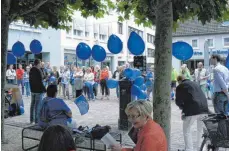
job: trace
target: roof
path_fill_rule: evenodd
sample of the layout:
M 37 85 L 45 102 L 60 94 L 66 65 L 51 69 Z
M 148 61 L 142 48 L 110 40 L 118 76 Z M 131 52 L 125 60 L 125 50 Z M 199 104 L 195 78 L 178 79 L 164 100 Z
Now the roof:
M 204 25 L 199 21 L 196 19 L 195 20 L 191 20 L 185 21 L 186 22 L 180 24 L 178 28 L 177 27 L 176 32 L 173 33 L 173 37 L 191 36 L 202 35 L 222 34 L 226 34 L 229 33 L 229 26 L 226 25 L 228 24 L 223 24 L 222 22 L 212 21 L 209 23 L 207 23 Z

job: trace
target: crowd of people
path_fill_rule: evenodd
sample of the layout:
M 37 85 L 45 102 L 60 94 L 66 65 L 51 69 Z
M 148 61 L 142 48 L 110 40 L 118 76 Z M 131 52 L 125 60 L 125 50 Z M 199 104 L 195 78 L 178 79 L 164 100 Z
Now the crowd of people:
M 69 131 L 66 131 L 64 126 L 71 128 L 75 127 L 72 121 L 72 112 L 63 99 L 57 98 L 57 95 L 63 95 L 64 99 L 70 99 L 69 87 L 71 86 L 72 91 L 71 93 L 73 98 L 76 98 L 83 94 L 87 97 L 89 101 L 97 99 L 99 84 L 102 96 L 100 99 L 104 98 L 109 99 L 110 92 L 105 81 L 110 78 L 120 80 L 124 78 L 124 71 L 127 66 L 117 67 L 117 70 L 112 74 L 108 66 L 101 69 L 99 66 L 83 68 L 73 66 L 69 67 L 65 66 L 61 66 L 59 70 L 55 67 L 51 68 L 49 63 L 44 63 L 37 59 L 34 63 L 34 66 L 27 66 L 25 72 L 20 64 L 16 72 L 10 65 L 6 75 L 8 83 L 14 83 L 17 78 L 17 83 L 22 89 L 22 93 L 24 96 L 24 85 L 26 88 L 26 96 L 31 95 L 30 122 L 34 122 L 47 129 L 43 135 L 39 149 L 46 150 L 45 140 L 49 137 L 45 137 L 46 133 L 54 133 L 48 135 L 58 135 L 61 137 L 69 137 L 69 135 Z M 173 67 L 171 75 L 171 98 L 181 110 L 181 115 L 183 122 L 183 131 L 185 143 L 185 151 L 193 151 L 191 127 L 196 120 L 197 122 L 197 147 L 200 147 L 203 125 L 201 119 L 211 112 L 208 107 L 208 99 L 212 99 L 215 112 L 227 114 L 229 111 L 228 105 L 229 95 L 228 91 L 229 75 L 228 69 L 220 63 L 221 59 L 219 55 L 211 55 L 211 70 L 204 69 L 202 61 L 198 63 L 197 67 L 192 76 L 186 64 L 182 65 L 179 73 Z M 128 119 L 133 125 L 131 138 L 136 144 L 136 149 L 143 151 L 151 150 L 166 151 L 168 146 L 164 132 L 159 125 L 152 120 L 151 116 L 152 110 L 152 102 L 139 100 L 133 101 L 127 105 L 126 112 Z M 145 82 L 147 89 L 148 98 L 153 91 L 154 79 L 153 67 L 145 75 Z M 121 147 L 120 145 L 115 145 L 110 147 L 112 151 L 130 150 Z M 70 137 L 67 141 L 68 150 L 75 150 L 75 146 L 71 142 Z M 116 88 L 117 97 L 120 97 L 119 88 Z M 56 142 L 54 142 L 53 147 L 56 147 Z M 46 97 L 43 96 L 46 92 Z

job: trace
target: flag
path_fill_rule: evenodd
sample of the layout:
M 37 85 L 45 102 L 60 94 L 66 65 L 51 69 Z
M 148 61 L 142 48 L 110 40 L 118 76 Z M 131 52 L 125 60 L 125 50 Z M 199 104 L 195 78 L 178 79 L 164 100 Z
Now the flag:
M 78 107 L 81 114 L 82 115 L 86 114 L 87 112 L 88 114 L 89 106 L 89 105 L 86 99 L 83 95 L 80 95 L 79 98 L 78 96 L 74 102 L 77 106 Z

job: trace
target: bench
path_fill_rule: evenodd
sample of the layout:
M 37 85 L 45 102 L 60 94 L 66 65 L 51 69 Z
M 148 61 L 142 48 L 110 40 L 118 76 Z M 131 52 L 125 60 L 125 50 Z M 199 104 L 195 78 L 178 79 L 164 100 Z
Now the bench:
M 31 126 L 23 128 L 22 133 L 22 149 L 25 151 L 27 151 L 38 147 L 42 136 L 45 129 L 43 129 L 39 126 L 38 125 L 34 125 L 32 126 Z M 106 151 L 106 145 L 104 145 L 102 141 L 97 139 L 93 139 L 92 137 L 87 136 L 83 136 L 79 134 L 72 134 L 72 136 L 76 145 L 76 148 L 81 149 L 89 150 L 94 151 Z M 121 133 L 110 132 L 112 133 L 110 133 L 118 142 L 122 143 L 122 137 Z M 25 145 L 26 139 L 29 140 L 30 143 L 33 143 L 33 145 Z

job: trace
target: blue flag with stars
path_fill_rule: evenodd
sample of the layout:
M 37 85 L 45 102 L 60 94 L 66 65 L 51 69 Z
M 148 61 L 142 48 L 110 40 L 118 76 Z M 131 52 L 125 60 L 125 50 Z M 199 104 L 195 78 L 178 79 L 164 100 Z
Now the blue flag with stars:
M 77 106 L 78 107 L 81 114 L 82 115 L 86 114 L 87 112 L 88 114 L 89 106 L 88 101 L 86 99 L 83 95 L 80 95 L 79 98 L 78 96 L 74 102 Z

